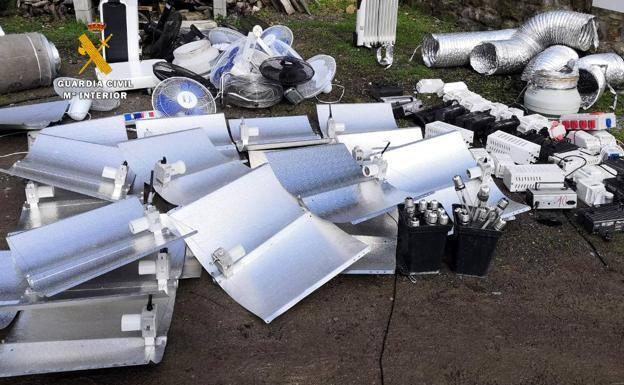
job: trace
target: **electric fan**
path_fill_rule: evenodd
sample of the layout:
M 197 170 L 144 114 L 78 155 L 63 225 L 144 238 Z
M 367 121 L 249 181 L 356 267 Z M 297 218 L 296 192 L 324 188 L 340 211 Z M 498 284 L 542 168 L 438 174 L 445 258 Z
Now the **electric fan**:
M 212 46 L 222 51 L 226 50 L 231 44 L 245 37 L 244 35 L 237 31 L 229 28 L 222 27 L 218 27 L 213 29 L 208 33 L 208 37 L 210 41 Z
M 294 35 L 291 29 L 285 26 L 281 25 L 276 25 L 270 27 L 263 31 L 261 38 L 265 39 L 269 36 L 274 36 L 274 38 L 292 47 L 292 44 L 294 39 Z
M 269 35 L 261 40 L 264 42 L 264 43 L 269 50 L 270 51 L 266 52 L 269 56 L 285 56 L 297 58 L 302 59 L 301 55 L 296 51 L 289 45 L 278 39 L 273 35 Z
M 215 87 L 221 89 L 221 79 L 223 75 L 229 72 L 236 76 L 244 76 L 250 74 L 255 71 L 257 74 L 257 69 L 268 56 L 267 54 L 256 49 L 246 49 L 247 40 L 243 39 L 231 45 L 217 60 L 211 71 L 210 80 Z
M 198 82 L 191 79 L 180 77 L 171 77 L 158 84 L 153 91 L 152 98 L 153 109 L 160 112 L 165 116 L 171 117 L 176 116 L 199 115 L 216 113 L 216 104 L 214 98 L 206 88 Z
M 80 82 L 84 82 L 84 80 L 66 77 L 61 77 L 54 80 L 54 89 L 57 95 L 64 98 L 65 94 L 69 93 L 73 96 L 77 96 L 79 94 L 86 94 L 84 93 L 106 95 L 107 97 L 93 99 L 89 110 L 100 111 L 110 111 L 120 106 L 120 99 L 113 97 L 115 93 L 106 92 L 103 88 L 99 87 L 77 86 Z
M 251 74 L 243 76 L 234 76 L 228 73 L 224 76 L 223 87 L 224 103 L 246 108 L 268 108 L 280 102 L 283 96 L 283 87 L 278 83 L 270 80 L 258 74 Z
M 291 57 L 273 57 L 264 61 L 260 67 L 260 71 L 264 77 L 280 83 L 284 86 L 289 87 L 295 86 L 306 82 L 312 79 L 315 73 L 313 67 L 303 60 Z
M 330 56 L 321 54 L 308 59 L 307 62 L 314 70 L 314 76 L 307 82 L 296 86 L 296 89 L 301 96 L 305 99 L 312 98 L 322 93 L 328 93 L 332 91 L 332 82 L 336 73 L 337 68 L 335 59 Z

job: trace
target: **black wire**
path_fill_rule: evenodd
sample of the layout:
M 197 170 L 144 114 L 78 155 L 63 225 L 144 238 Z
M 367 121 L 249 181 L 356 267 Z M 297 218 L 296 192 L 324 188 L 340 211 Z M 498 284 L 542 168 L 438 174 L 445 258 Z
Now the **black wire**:
M 562 161 L 564 161 L 569 158 L 575 157 L 581 159 L 584 163 L 566 175 L 565 178 L 569 177 L 571 175 L 577 171 L 588 165 L 588 161 L 584 157 L 577 155 L 571 154 L 573 155 L 568 155 L 562 158 L 556 155 L 552 155 L 552 157 L 556 158 Z
M 609 266 L 606 260 L 593 243 L 587 236 L 584 231 L 577 226 L 569 216 L 568 213 L 564 212 L 564 215 L 570 224 L 577 232 L 588 244 L 600 261 L 605 267 L 609 267 Z
M 397 286 L 398 274 L 394 275 L 393 291 L 392 298 L 392 302 L 386 326 L 384 333 L 382 344 L 382 348 L 380 353 L 379 360 L 380 376 L 381 384 L 384 385 L 384 377 L 383 358 L 385 351 L 386 343 L 394 311 L 396 300 Z
M 616 177 L 618 176 L 618 172 L 614 173 L 606 168 L 605 167 L 603 164 L 600 164 L 597 166 L 601 168 L 610 174 Z
M 382 151 L 381 154 L 382 155 L 386 152 L 389 147 L 391 143 L 390 140 Z

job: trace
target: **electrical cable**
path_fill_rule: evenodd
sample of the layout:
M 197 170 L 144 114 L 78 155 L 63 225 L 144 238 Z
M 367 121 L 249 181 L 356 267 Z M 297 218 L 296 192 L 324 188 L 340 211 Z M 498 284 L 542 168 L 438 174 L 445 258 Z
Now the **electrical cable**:
M 22 152 L 18 152 L 2 155 L 0 155 L 0 158 L 4 158 L 12 156 L 19 155 L 28 154 L 27 150 Z
M 341 102 L 345 94 L 345 90 L 346 90 L 344 86 L 337 84 L 332 84 L 333 87 L 337 87 L 341 89 L 341 93 L 337 100 L 331 101 L 327 101 L 319 99 L 318 96 L 315 96 L 316 99 L 319 103 L 324 104 L 336 104 Z
M 587 159 L 586 159 L 581 156 L 572 154 L 573 155 L 568 155 L 564 157 L 563 158 L 556 155 L 551 155 L 551 156 L 560 160 L 560 161 L 564 161 L 568 158 L 576 157 L 577 158 L 581 159 L 584 163 L 584 164 L 578 167 L 566 175 L 565 178 L 567 178 L 574 173 L 579 170 L 588 165 Z
M 384 332 L 382 344 L 382 348 L 380 353 L 379 360 L 380 376 L 381 384 L 384 385 L 385 383 L 383 363 L 383 356 L 384 356 L 387 339 L 389 332 L 390 327 L 394 312 L 396 300 L 397 286 L 398 276 L 395 272 L 394 278 L 393 287 L 392 301 L 387 321 L 386 327 Z
M 586 235 L 584 231 L 578 227 L 574 223 L 567 213 L 564 213 L 564 215 L 570 224 L 588 244 L 600 261 L 605 267 L 609 267 L 609 266 L 606 260 L 593 243 Z

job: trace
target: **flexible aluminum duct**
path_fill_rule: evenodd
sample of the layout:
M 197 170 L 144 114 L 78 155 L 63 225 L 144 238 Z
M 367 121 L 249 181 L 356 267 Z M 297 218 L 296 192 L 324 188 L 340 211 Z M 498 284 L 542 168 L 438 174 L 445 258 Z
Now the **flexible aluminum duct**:
M 582 100 L 582 108 L 587 109 L 594 105 L 601 97 L 608 86 L 609 86 L 619 93 L 624 92 L 624 59 L 615 53 L 607 53 L 605 54 L 599 54 L 591 55 L 581 58 L 577 63 L 580 75 L 579 86 L 579 90 Z
M 484 42 L 500 40 L 507 40 L 513 37 L 516 32 L 515 28 L 506 30 L 486 31 L 455 33 L 448 33 L 428 34 L 424 37 L 422 45 L 422 57 L 425 64 L 429 67 L 448 67 L 463 66 L 469 64 L 470 60 L 470 54 L 475 47 Z
M 472 51 L 470 58 L 471 66 L 478 72 L 486 75 L 514 73 L 520 71 L 528 64 L 530 60 L 549 46 L 560 44 L 583 51 L 597 48 L 599 41 L 595 16 L 571 11 L 553 11 L 540 14 L 527 21 L 514 35 L 511 39 L 502 41 L 493 41 L 480 44 Z
M 525 68 L 521 77 L 522 80 L 528 82 L 537 71 L 558 71 L 570 64 L 577 61 L 579 57 L 576 51 L 568 47 L 560 45 L 556 45 L 548 48 L 533 58 Z
M 4 73 L 0 77 L 0 94 L 10 92 L 40 87 L 49 86 L 57 75 L 61 62 L 59 54 L 55 46 L 47 40 L 45 36 L 39 33 L 24 33 L 22 34 L 11 34 L 0 37 L 0 67 Z

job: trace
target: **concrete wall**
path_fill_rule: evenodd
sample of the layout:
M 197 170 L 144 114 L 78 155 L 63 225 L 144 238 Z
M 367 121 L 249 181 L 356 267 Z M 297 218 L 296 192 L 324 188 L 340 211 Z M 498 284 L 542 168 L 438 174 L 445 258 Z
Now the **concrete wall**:
M 624 55 L 624 14 L 595 7 L 592 7 L 592 0 L 407 0 L 414 6 L 433 15 L 450 17 L 456 19 L 461 27 L 470 30 L 507 28 L 517 26 L 527 19 L 539 12 L 555 9 L 568 9 L 596 14 L 600 20 L 601 50 L 605 51 L 612 50 Z

